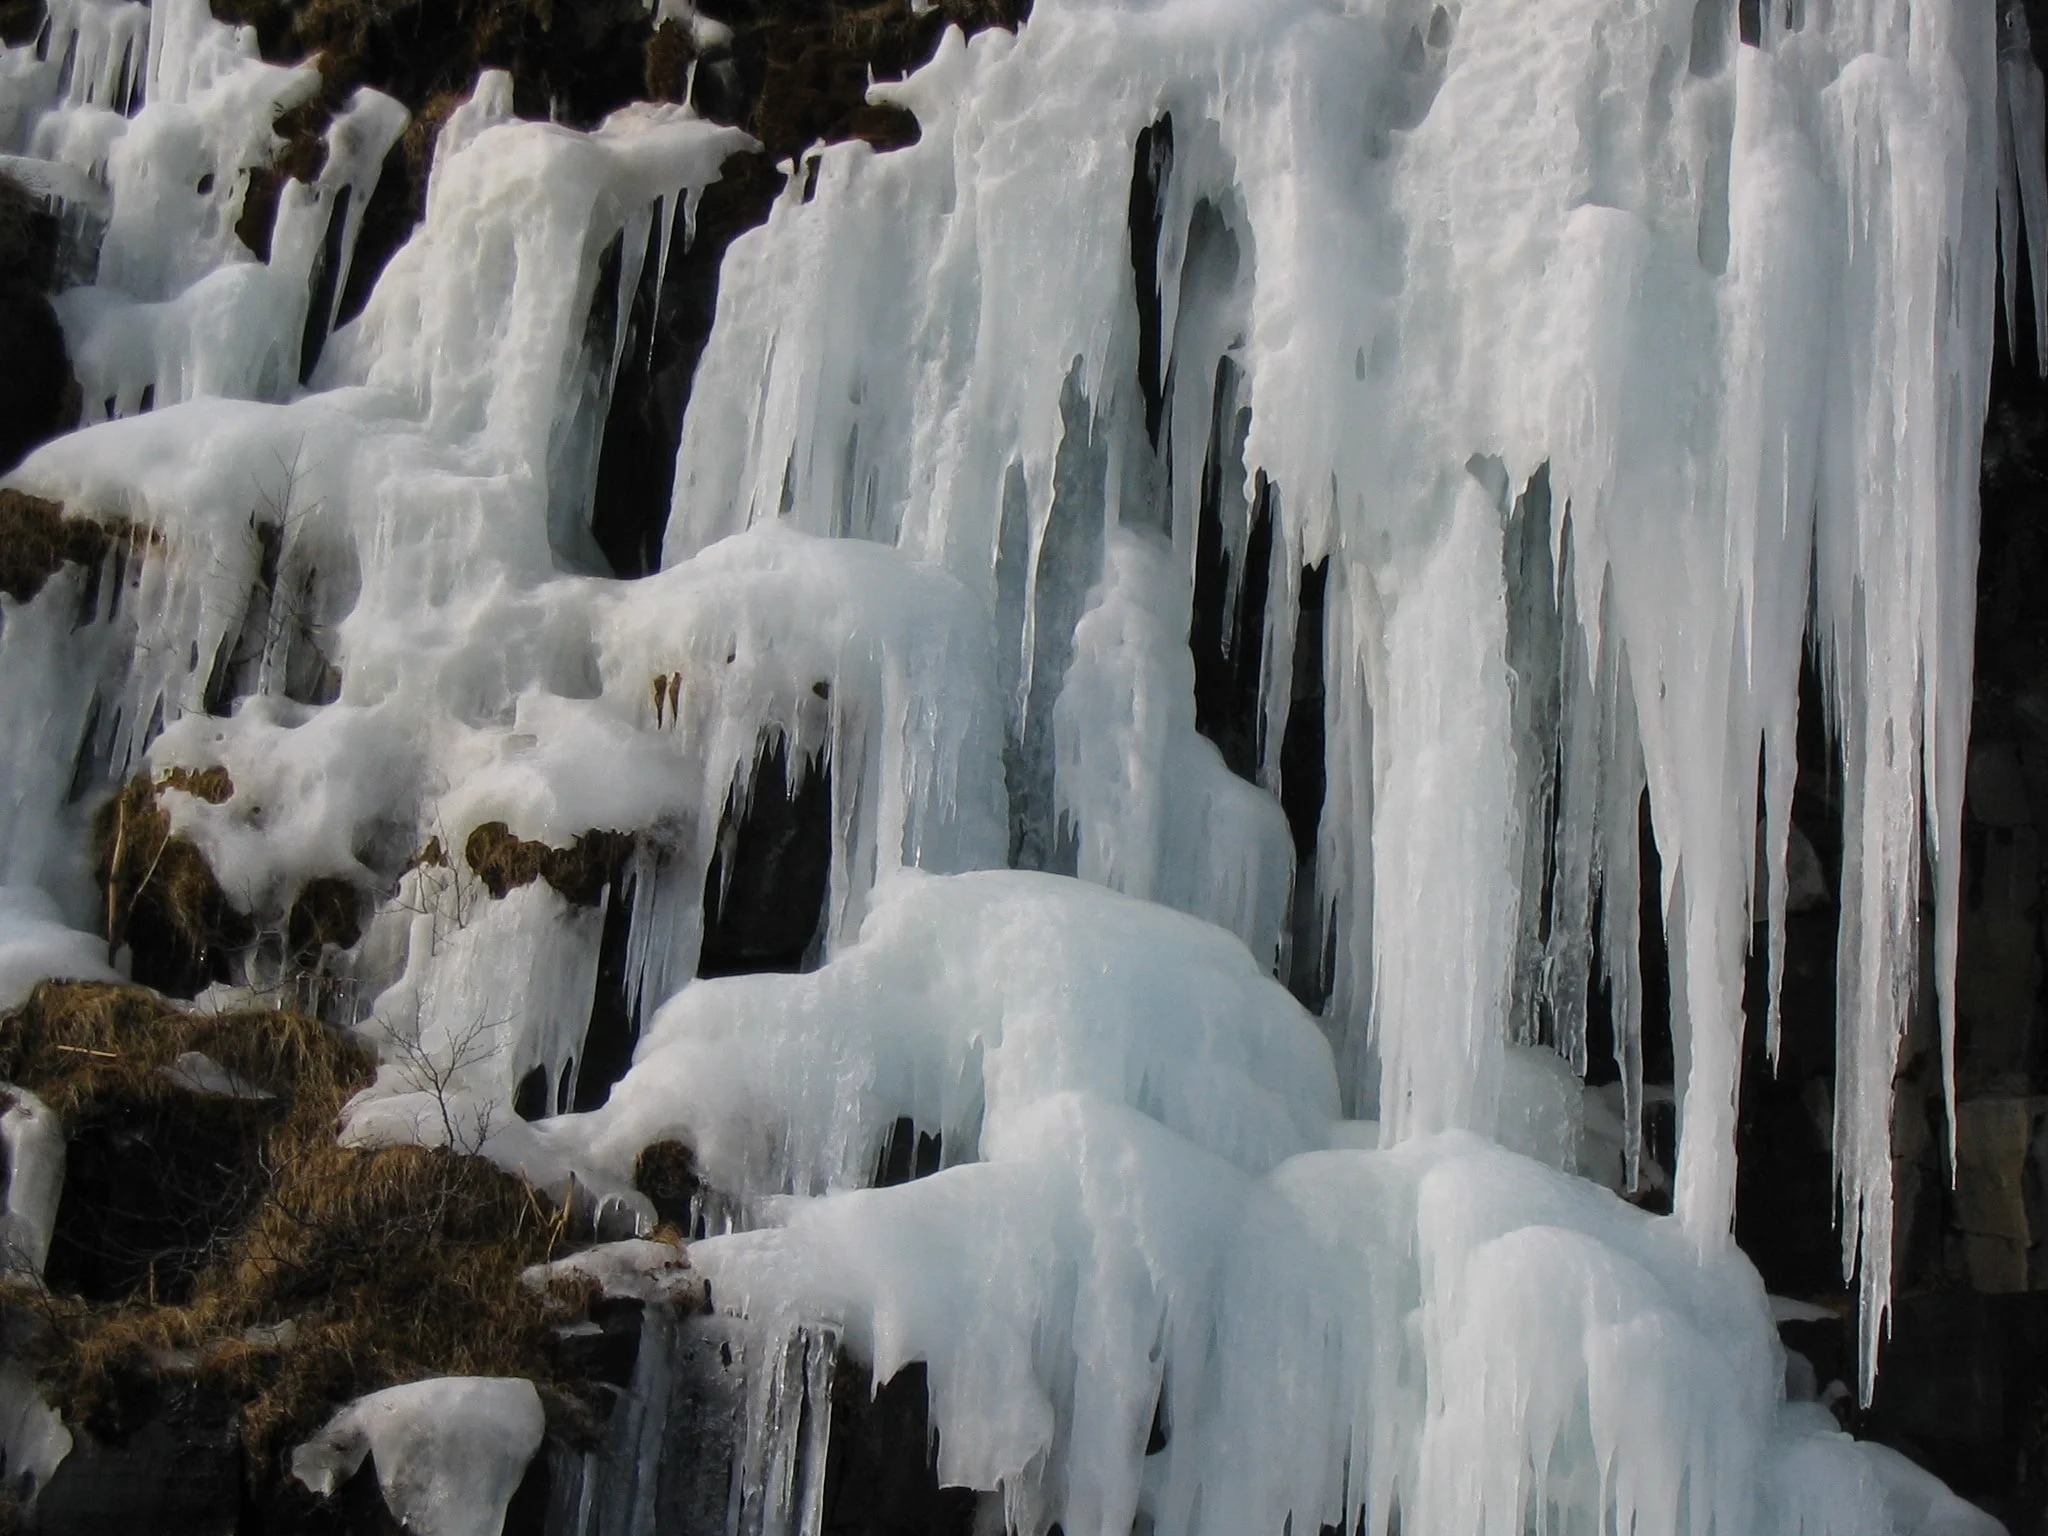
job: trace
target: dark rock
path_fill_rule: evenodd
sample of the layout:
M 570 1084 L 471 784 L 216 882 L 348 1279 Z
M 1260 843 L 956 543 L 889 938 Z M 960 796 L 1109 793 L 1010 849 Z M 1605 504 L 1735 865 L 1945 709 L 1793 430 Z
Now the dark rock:
M 912 1362 L 875 1390 L 868 1372 L 842 1357 L 833 1375 L 831 1435 L 828 1444 L 822 1528 L 830 1536 L 968 1536 L 974 1529 L 978 1496 L 973 1490 L 940 1486 L 936 1473 L 936 1438 L 929 1416 L 927 1376 L 924 1362 Z
M 0 474 L 14 467 L 32 448 L 66 428 L 76 417 L 77 397 L 60 324 L 46 296 L 23 283 L 0 281 L 0 334 L 9 338 L 9 365 L 0 372 Z
M 632 872 L 623 866 L 614 872 L 606 899 L 591 1012 L 584 1034 L 580 1066 L 573 1061 L 566 1067 L 557 1090 L 557 1111 L 572 1109 L 580 1113 L 600 1106 L 630 1065 L 639 1032 L 638 998 L 628 989 L 628 964 L 632 926 Z
M 905 1115 L 895 1121 L 880 1153 L 873 1183 L 877 1187 L 890 1187 L 928 1176 L 939 1171 L 943 1164 L 943 1141 L 941 1135 L 919 1130 L 911 1118 Z
M 7 367 L 0 371 L 0 474 L 12 469 L 32 447 L 70 426 L 77 416 L 77 393 L 60 324 L 46 294 L 56 281 L 58 222 L 42 202 L 10 177 L 0 174 L 0 335 L 8 339 Z
M 748 1450 L 749 1385 L 764 1371 L 776 1372 L 781 1419 L 798 1437 L 791 1461 L 801 1480 L 819 1476 L 817 1461 L 804 1451 L 824 1435 L 822 1481 L 792 1490 L 795 1499 L 816 1498 L 821 1530 L 833 1536 L 968 1536 L 981 1495 L 939 1487 L 924 1365 L 912 1364 L 876 1390 L 866 1369 L 842 1351 L 830 1329 L 805 1329 L 787 1337 L 734 1318 L 706 1315 L 679 1320 L 661 1308 L 648 1308 L 630 1411 L 614 1412 L 605 1445 L 590 1460 L 571 1465 L 558 1458 L 548 1529 L 558 1536 L 606 1526 L 607 1512 L 649 1508 L 659 1531 L 710 1531 L 753 1528 L 761 1516 L 737 1471 Z M 595 1527 L 577 1524 L 579 1507 L 595 1513 Z
M 1873 1403 L 1859 1413 L 1850 1398 L 1836 1408 L 1854 1433 L 1890 1445 L 1945 1480 L 1955 1491 L 2003 1520 L 2014 1536 L 2048 1530 L 2048 1292 L 1993 1297 L 1960 1288 L 1903 1296 L 1896 1302 Z M 1856 1325 L 1852 1312 L 1836 1320 L 1785 1325 L 1786 1343 L 1812 1360 L 1818 1382 L 1855 1382 Z
M 588 1324 L 557 1330 L 554 1351 L 556 1363 L 566 1379 L 605 1383 L 623 1390 L 631 1385 L 643 1335 L 643 1304 L 637 1300 L 600 1298 L 591 1304 Z
M 465 843 L 465 862 L 497 900 L 512 891 L 542 879 L 575 906 L 597 906 L 633 848 L 632 834 L 595 829 L 581 834 L 567 848 L 557 848 L 542 842 L 515 838 L 505 823 L 491 822 L 473 829 Z
M 733 786 L 704 888 L 705 931 L 697 974 L 706 977 L 763 972 L 796 972 L 814 963 L 831 866 L 832 768 L 823 756 L 805 766 L 792 763 L 788 744 L 778 735 L 763 746 L 749 785 Z
M 236 1536 L 241 1529 L 243 1474 L 240 1446 L 226 1401 L 189 1383 L 167 1388 L 156 1412 L 120 1444 L 103 1441 L 74 1426 L 74 1446 L 34 1501 L 29 1528 L 37 1536 L 104 1536 L 110 1532 L 176 1532 L 196 1536 Z

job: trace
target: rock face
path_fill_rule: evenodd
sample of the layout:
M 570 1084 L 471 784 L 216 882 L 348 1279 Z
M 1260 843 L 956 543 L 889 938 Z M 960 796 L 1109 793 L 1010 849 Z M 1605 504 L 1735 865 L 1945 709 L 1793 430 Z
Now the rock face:
M 0 334 L 8 340 L 8 363 L 0 375 L 0 474 L 12 468 L 29 449 L 64 428 L 76 413 L 75 390 L 61 328 L 46 293 L 56 280 L 57 221 L 15 181 L 0 174 Z
M 48 1536 L 79 1536 L 108 1531 L 183 1531 L 195 1536 L 230 1536 L 240 1528 L 243 1512 L 241 1459 L 226 1403 L 190 1387 L 171 1394 L 159 1407 L 158 1414 L 122 1444 L 104 1443 L 82 1434 L 34 1504 L 34 1529 Z
M 647 1310 L 626 1407 L 613 1418 L 605 1443 L 581 1457 L 546 1450 L 547 1512 L 535 1536 L 581 1536 L 584 1532 L 642 1528 L 626 1523 L 632 1511 L 662 1532 L 727 1530 L 729 1511 L 736 1512 L 742 1530 L 776 1529 L 775 1479 L 785 1477 L 797 1498 L 816 1480 L 821 1536 L 970 1536 L 984 1496 L 939 1486 L 934 1471 L 924 1366 L 915 1363 L 879 1385 L 824 1332 L 802 1330 L 788 1336 L 716 1315 L 677 1319 L 661 1307 Z M 782 1394 L 790 1435 L 779 1443 L 749 1434 L 750 1383 L 764 1374 Z

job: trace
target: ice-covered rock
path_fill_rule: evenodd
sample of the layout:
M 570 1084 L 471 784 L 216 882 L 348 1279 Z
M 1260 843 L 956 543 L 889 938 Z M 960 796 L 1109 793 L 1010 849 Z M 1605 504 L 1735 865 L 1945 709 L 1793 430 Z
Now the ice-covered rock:
M 499 1536 L 508 1506 L 545 1431 L 540 1398 L 531 1382 L 513 1379 L 449 1377 L 410 1383 L 368 1395 L 340 1410 L 314 1438 L 292 1451 L 291 1474 L 317 1494 L 333 1494 L 370 1456 L 387 1507 L 402 1526 L 423 1536 Z
M 685 1250 L 678 1243 L 648 1239 L 626 1239 L 600 1245 L 524 1271 L 522 1281 L 539 1290 L 558 1281 L 592 1282 L 605 1298 L 700 1305 L 705 1283 L 692 1270 Z
M 5 1153 L 5 1209 L 0 1211 L 0 1273 L 38 1285 L 54 1232 L 67 1158 L 64 1132 L 54 1113 L 37 1096 L 17 1087 L 0 1085 L 5 1107 L 0 1112 L 0 1147 Z

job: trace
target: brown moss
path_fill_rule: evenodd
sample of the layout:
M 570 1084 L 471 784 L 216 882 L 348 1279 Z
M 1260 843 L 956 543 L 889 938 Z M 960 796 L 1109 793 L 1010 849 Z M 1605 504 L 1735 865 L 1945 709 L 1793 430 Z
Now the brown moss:
M 661 23 L 650 36 L 644 48 L 643 86 L 650 100 L 682 103 L 686 100 L 690 74 L 690 65 L 697 56 L 687 29 L 673 19 Z
M 213 765 L 197 770 L 174 766 L 163 771 L 159 778 L 157 787 L 175 789 L 211 804 L 223 804 L 235 793 L 232 778 L 225 766 Z
M 582 1294 L 537 1294 L 519 1281 L 522 1269 L 555 1256 L 566 1238 L 566 1217 L 518 1179 L 479 1159 L 439 1148 L 344 1149 L 333 1139 L 339 1109 L 373 1071 L 369 1057 L 345 1038 L 301 1016 L 266 1011 L 217 1016 L 174 1010 L 143 988 L 45 984 L 0 1025 L 0 1073 L 43 1096 L 73 1136 L 125 1107 L 156 1141 L 132 1161 L 137 1179 L 224 1104 L 262 1115 L 246 1154 L 218 1164 L 219 1199 L 186 1217 L 204 1227 L 171 1294 L 158 1267 L 153 1291 L 140 1279 L 99 1297 L 57 1293 L 43 1301 L 39 1367 L 65 1416 L 103 1437 L 119 1438 L 147 1417 L 166 1376 L 188 1369 L 234 1404 L 235 1421 L 261 1481 L 282 1482 L 282 1455 L 344 1401 L 382 1387 L 435 1374 L 521 1375 L 558 1387 L 553 1328 Z M 182 1091 L 160 1069 L 196 1049 L 273 1096 L 261 1101 L 211 1098 Z
M 644 1147 L 636 1157 L 633 1178 L 634 1188 L 649 1199 L 662 1223 L 679 1231 L 688 1231 L 692 1217 L 692 1204 L 702 1187 L 693 1148 L 680 1141 L 664 1140 Z
M 296 957 L 309 962 L 330 944 L 342 949 L 350 948 L 361 938 L 363 895 L 353 884 L 340 878 L 326 877 L 309 881 L 301 890 L 288 912 L 286 925 L 288 949 Z
M 567 849 L 516 838 L 504 822 L 492 822 L 473 829 L 463 849 L 468 867 L 480 878 L 495 899 L 542 878 L 574 905 L 595 906 L 633 847 L 632 835 L 598 829 L 583 833 Z M 428 846 L 438 853 L 438 839 Z M 428 862 L 423 851 L 420 862 Z
M 317 179 L 327 160 L 326 131 L 335 114 L 339 96 L 325 87 L 328 64 L 318 55 L 311 62 L 322 71 L 323 88 L 312 97 L 279 116 L 272 127 L 283 143 L 268 164 L 251 168 L 234 232 L 259 259 L 269 260 L 277 207 L 285 182 L 295 180 L 308 185 Z
M 160 785 L 138 774 L 94 814 L 91 826 L 92 863 L 105 900 L 106 930 L 111 945 L 131 947 L 136 978 L 167 991 L 190 993 L 219 976 L 228 953 L 252 940 L 253 924 L 229 900 L 197 845 L 172 831 L 159 794 L 172 789 L 223 799 L 233 792 L 224 770 L 210 768 L 176 783 L 169 775 Z
M 13 489 L 0 489 L 0 591 L 24 603 L 34 598 L 48 580 L 65 562 L 95 569 L 111 547 L 113 536 L 106 527 L 90 520 L 66 516 L 63 505 Z

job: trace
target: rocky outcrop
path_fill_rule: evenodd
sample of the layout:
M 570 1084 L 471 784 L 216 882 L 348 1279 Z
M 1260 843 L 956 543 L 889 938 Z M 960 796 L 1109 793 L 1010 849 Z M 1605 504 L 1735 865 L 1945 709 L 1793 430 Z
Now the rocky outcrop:
M 69 426 L 77 415 L 77 394 L 61 327 L 47 295 L 56 279 L 57 220 L 13 178 L 0 173 L 0 335 L 8 339 L 7 367 L 0 371 L 0 474 L 12 468 L 31 448 Z

